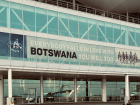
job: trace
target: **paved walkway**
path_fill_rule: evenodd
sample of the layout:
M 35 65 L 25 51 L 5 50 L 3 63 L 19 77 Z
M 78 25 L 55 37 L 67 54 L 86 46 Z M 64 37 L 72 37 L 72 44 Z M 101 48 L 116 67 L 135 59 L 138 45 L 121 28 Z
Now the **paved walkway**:
M 75 103 L 52 103 L 38 104 L 30 104 L 33 105 L 123 105 L 123 102 L 105 102 L 107 103 L 99 102 L 79 102 Z M 136 101 L 138 102 L 134 101 L 136 102 L 132 102 L 132 105 L 140 105 L 140 102 Z M 28 104 L 20 104 L 23 105 L 30 105 Z

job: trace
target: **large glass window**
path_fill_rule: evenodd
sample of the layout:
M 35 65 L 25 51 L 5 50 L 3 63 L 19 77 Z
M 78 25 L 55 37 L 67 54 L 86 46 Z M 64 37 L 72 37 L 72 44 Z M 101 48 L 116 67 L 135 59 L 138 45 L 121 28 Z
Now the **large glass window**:
M 59 40 L 48 39 L 48 44 L 49 42 L 48 47 L 49 51 L 48 52 L 49 58 L 48 56 L 49 60 L 49 63 L 59 63 L 59 60 L 61 56 L 62 53 L 60 52 L 58 52 L 59 53 L 57 56 L 57 53 L 56 55 L 57 51 L 59 51 L 54 48 L 59 44 Z M 61 48 L 62 48 L 62 44 L 61 46 L 58 47 Z M 60 57 L 58 57 L 59 55 Z
M 47 10 L 39 8 L 36 8 L 36 31 L 38 32 L 47 33 Z
M 135 28 L 133 28 L 129 27 L 129 33 L 128 31 L 129 39 L 129 45 L 131 46 L 135 46 L 136 41 L 135 40 Z
M 98 33 L 98 41 L 106 42 L 105 41 L 106 36 L 105 33 L 105 22 L 101 21 L 97 21 L 97 25 Z
M 0 26 L 5 27 L 9 27 L 9 22 L 10 18 L 9 13 L 9 7 L 8 9 L 9 5 L 9 2 L 5 1 L 0 1 Z
M 112 47 L 106 47 L 106 66 L 109 67 L 113 67 L 114 65 L 114 48 Z
M 79 47 L 83 49 L 83 51 L 79 51 L 79 57 L 80 65 L 84 65 L 88 66 L 89 62 L 89 57 L 90 59 L 89 54 L 89 50 L 90 52 L 88 44 L 85 44 L 81 43 L 80 42 Z
M 106 22 L 106 42 L 113 43 L 113 24 L 111 23 Z
M 28 36 L 24 36 L 24 61 L 29 61 L 36 62 L 36 54 L 32 53 L 34 54 L 31 54 L 31 48 L 35 49 L 36 51 L 36 37 Z
M 89 66 L 97 66 L 98 65 L 98 61 L 97 56 L 98 58 L 98 52 L 96 50 L 99 48 L 95 45 L 89 45 L 90 52 L 89 55 L 90 57 L 89 58 L 90 62 L 89 60 Z
M 0 55 L 0 59 L 10 59 L 10 51 L 11 46 L 10 42 L 11 44 L 10 40 L 9 33 L 4 33 L 0 32 L 0 50 L 1 48 Z
M 48 25 L 48 33 L 51 34 L 58 35 L 58 12 L 53 11 L 49 10 L 48 10 L 47 14 L 48 12 L 48 23 L 47 21 Z
M 84 39 L 88 39 L 88 19 L 83 17 L 79 17 L 79 38 Z
M 114 43 L 119 44 L 121 44 L 121 37 L 122 39 L 121 34 L 121 26 L 117 24 L 115 24 L 113 25 L 114 31 Z
M 23 29 L 23 25 L 22 12 L 22 4 L 19 4 L 10 2 L 10 27 L 13 28 L 19 29 Z
M 36 37 L 37 43 L 36 41 L 36 46 L 37 50 L 39 48 L 42 50 L 39 50 L 35 53 L 37 53 L 37 62 L 46 62 L 47 64 L 48 60 L 48 54 L 47 50 L 48 46 L 47 45 L 48 39 L 44 38 Z M 44 50 L 43 51 L 43 49 L 44 49 Z
M 98 66 L 106 66 L 106 47 L 104 46 L 98 46 L 98 54 L 97 58 L 98 62 Z
M 59 35 L 64 36 L 69 36 L 69 32 L 68 19 L 68 14 L 63 13 L 59 13 Z
M 68 41 L 64 41 L 60 40 L 59 42 L 59 46 L 63 46 L 64 47 L 59 47 L 59 53 L 61 51 L 62 54 L 63 52 L 64 56 L 62 57 L 60 57 L 60 64 L 69 64 L 70 59 L 73 59 L 70 57 L 72 57 L 71 53 L 73 53 L 68 49 L 70 48 L 65 45 L 69 45 L 69 42 Z M 56 48 L 56 50 L 57 50 L 57 49 Z M 65 53 L 66 54 L 64 54 L 64 53 Z
M 88 19 L 88 24 L 89 36 L 89 40 L 97 40 L 97 29 L 96 20 L 90 19 Z
M 107 84 L 107 101 L 117 101 L 117 95 L 116 97 L 117 91 L 116 92 L 117 83 L 115 82 L 109 82 L 105 83 Z
M 77 54 L 75 55 L 77 56 L 72 56 L 74 57 L 70 59 L 70 64 L 73 65 L 79 65 L 79 55 L 78 57 L 79 53 L 79 49 L 78 51 L 79 43 L 73 42 L 68 43 L 70 44 L 70 51 L 74 53 L 75 51 L 75 54 L 73 55 Z
M 69 31 L 69 36 L 72 37 L 78 38 L 78 16 L 70 15 L 69 16 L 69 29 L 70 33 Z
M 121 26 L 121 30 L 122 42 L 123 45 L 128 45 L 129 43 L 128 44 L 129 39 L 128 34 L 128 27 L 126 26 Z
M 140 47 L 140 29 L 136 29 L 136 46 Z
M 35 7 L 27 6 L 28 5 L 23 5 L 23 22 L 24 30 L 33 31 L 35 31 Z

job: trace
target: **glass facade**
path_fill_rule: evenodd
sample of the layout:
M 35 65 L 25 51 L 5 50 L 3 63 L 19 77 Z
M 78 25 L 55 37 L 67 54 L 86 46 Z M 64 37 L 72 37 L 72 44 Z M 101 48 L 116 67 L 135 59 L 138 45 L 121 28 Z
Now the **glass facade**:
M 0 59 L 19 61 L 25 62 L 30 61 L 28 62 L 44 63 L 75 65 L 79 66 L 83 65 L 88 67 L 88 66 L 111 67 L 125 68 L 140 69 L 140 51 L 122 48 L 112 47 L 101 45 L 90 44 L 82 42 L 66 41 L 62 39 L 57 40 L 49 38 L 44 38 L 33 36 L 16 34 L 12 33 L 8 33 L 0 32 Z M 89 41 L 97 41 L 111 43 L 140 47 L 140 29 L 107 22 L 78 16 L 40 8 L 6 1 L 0 0 L 0 27 L 4 27 L 35 32 L 46 33 L 52 35 L 70 37 L 74 38 L 85 39 Z M 44 87 L 44 103 L 53 102 L 74 102 L 74 83 L 73 79 L 67 78 L 44 77 L 43 83 Z M 86 78 L 88 79 L 77 79 L 77 102 L 90 101 L 102 101 L 102 85 L 101 80 L 96 81 Z M 28 103 L 28 87 L 35 87 L 37 90 L 37 103 L 40 96 L 40 80 L 26 79 L 12 79 L 12 95 L 14 99 L 15 104 L 21 104 Z M 125 87 L 125 83 L 116 81 L 112 82 L 107 81 L 107 101 L 119 101 L 123 100 L 121 96 Z M 140 100 L 140 82 L 130 82 L 130 100 Z M 4 79 L 4 101 L 6 104 L 6 98 L 8 95 L 8 80 Z
M 48 77 L 43 79 L 44 93 L 43 92 L 44 99 L 44 103 L 57 102 L 74 102 L 74 83 L 73 79 L 67 78 L 62 78 Z M 100 81 L 95 81 L 91 79 L 78 79 L 77 82 L 77 100 L 78 102 L 93 101 L 102 101 L 102 82 Z M 14 97 L 14 103 L 17 104 L 21 104 L 28 103 L 28 89 L 31 87 L 35 87 L 37 91 L 37 103 L 39 102 L 40 94 L 40 80 L 36 79 L 37 80 L 29 79 L 12 79 L 12 97 Z M 125 82 L 117 82 L 107 81 L 106 83 L 107 101 L 121 101 L 123 100 L 121 96 L 122 94 L 122 90 L 125 91 Z M 139 95 L 140 89 L 140 82 L 130 82 L 130 87 L 129 91 L 130 99 L 131 101 L 140 100 L 140 93 Z M 6 79 L 4 79 L 4 103 L 6 103 L 6 98 L 8 95 L 8 80 Z
M 124 26 L 107 22 L 96 20 L 91 19 L 73 15 L 63 13 L 45 9 L 34 7 L 29 6 L 15 3 L 4 1 L 0 1 L 0 26 L 3 27 L 7 27 L 24 30 L 51 34 L 63 36 L 72 37 L 76 38 L 92 40 L 105 42 L 112 43 L 127 45 L 134 46 L 140 46 L 139 41 L 137 41 L 139 36 L 140 36 L 138 31 L 140 30 L 136 28 Z

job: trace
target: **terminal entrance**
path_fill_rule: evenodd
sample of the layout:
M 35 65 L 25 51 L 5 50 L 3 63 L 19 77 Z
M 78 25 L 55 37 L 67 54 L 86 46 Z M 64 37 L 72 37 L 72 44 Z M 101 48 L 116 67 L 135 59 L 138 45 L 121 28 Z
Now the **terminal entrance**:
M 36 88 L 29 87 L 28 90 L 28 104 L 37 103 L 37 92 Z
M 120 101 L 124 101 L 125 93 L 125 88 L 120 88 Z

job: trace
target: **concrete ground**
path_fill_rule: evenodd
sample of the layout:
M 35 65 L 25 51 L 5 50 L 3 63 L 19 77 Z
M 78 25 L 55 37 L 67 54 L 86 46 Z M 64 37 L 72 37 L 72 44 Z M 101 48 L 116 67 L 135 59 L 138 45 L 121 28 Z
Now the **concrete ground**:
M 99 102 L 78 102 L 76 103 L 52 103 L 38 104 L 30 104 L 33 105 L 122 105 L 125 103 L 121 102 L 105 102 L 107 103 Z M 139 102 L 137 101 L 133 102 L 132 101 L 132 105 L 140 105 L 140 100 Z M 23 104 L 26 105 L 30 105 L 28 104 Z M 21 105 L 23 105 L 22 103 Z M 19 105 L 19 104 L 18 103 L 18 105 Z

